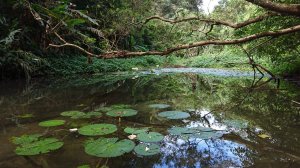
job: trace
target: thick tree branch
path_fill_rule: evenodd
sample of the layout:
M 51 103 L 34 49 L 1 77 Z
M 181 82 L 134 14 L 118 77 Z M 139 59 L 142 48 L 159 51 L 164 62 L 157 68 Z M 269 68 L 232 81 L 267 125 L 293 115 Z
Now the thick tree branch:
M 146 24 L 152 20 L 158 20 L 172 24 L 176 24 L 184 22 L 193 21 L 198 21 L 208 23 L 210 23 L 214 25 L 222 25 L 227 26 L 232 28 L 237 29 L 247 26 L 254 23 L 262 21 L 270 17 L 278 15 L 278 14 L 273 13 L 269 13 L 267 14 L 266 14 L 253 18 L 250 19 L 240 23 L 233 23 L 225 21 L 212 19 L 208 19 L 196 17 L 191 17 L 178 20 L 174 20 L 168 19 L 158 16 L 152 16 L 146 19 L 144 23 L 145 24 Z
M 151 51 L 141 52 L 119 51 L 115 51 L 104 53 L 99 55 L 89 52 L 81 47 L 67 42 L 61 37 L 56 33 L 55 34 L 64 44 L 59 45 L 51 44 L 48 46 L 57 48 L 66 47 L 72 47 L 76 48 L 85 53 L 89 56 L 91 57 L 102 58 L 108 58 L 106 59 L 115 58 L 120 58 L 136 56 L 157 55 L 162 55 L 160 56 L 168 55 L 174 52 L 181 50 L 193 48 L 202 46 L 211 45 L 229 45 L 245 43 L 257 39 L 265 37 L 275 37 L 300 31 L 300 25 L 295 25 L 297 26 L 290 27 L 288 28 L 275 31 L 269 31 L 255 34 L 244 37 L 238 39 L 226 40 L 209 40 L 203 41 L 187 44 L 179 45 L 173 48 L 170 48 L 166 50 L 162 51 Z
M 229 40 L 211 40 L 203 41 L 187 44 L 179 45 L 176 47 L 168 49 L 164 51 L 157 51 L 137 52 L 117 51 L 110 52 L 102 54 L 96 57 L 105 58 L 128 57 L 133 56 L 157 55 L 168 55 L 172 53 L 180 50 L 193 48 L 202 46 L 211 45 L 228 45 L 245 43 L 257 39 L 265 37 L 275 37 L 300 31 L 300 25 L 297 25 L 292 27 L 275 31 L 269 31 L 255 34 L 247 36 L 242 38 Z
M 274 12 L 278 12 L 278 13 L 291 15 L 300 17 L 300 4 L 290 4 L 276 3 L 269 0 L 245 0 L 251 3 L 259 6 L 266 9 Z

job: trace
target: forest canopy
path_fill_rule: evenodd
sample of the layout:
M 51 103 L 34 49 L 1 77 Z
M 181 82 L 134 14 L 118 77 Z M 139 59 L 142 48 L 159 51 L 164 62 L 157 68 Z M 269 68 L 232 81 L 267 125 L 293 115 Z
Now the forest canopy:
M 248 63 L 253 66 L 260 65 L 254 60 L 262 58 L 266 60 L 266 64 L 283 67 L 282 73 L 299 71 L 300 61 L 299 57 L 300 5 L 296 0 L 221 0 L 211 13 L 207 13 L 201 8 L 202 0 L 159 0 L 155 1 L 147 0 L 88 0 L 84 1 L 78 0 L 45 1 L 27 0 L 0 0 L 0 52 L 1 56 L 0 63 L 2 76 L 9 76 L 6 74 L 24 74 L 28 76 L 37 72 L 48 71 L 46 67 L 53 67 L 53 62 L 48 61 L 60 55 L 60 61 L 67 55 L 75 57 L 83 55 L 87 57 L 87 63 L 93 63 L 93 57 L 100 58 L 127 58 L 135 56 L 146 56 L 159 55 L 183 57 L 187 55 L 200 56 L 208 52 L 220 53 L 225 51 L 229 53 L 238 51 L 240 56 L 248 58 Z M 227 45 L 234 45 L 239 47 L 227 47 Z M 61 64 L 67 69 L 67 65 Z

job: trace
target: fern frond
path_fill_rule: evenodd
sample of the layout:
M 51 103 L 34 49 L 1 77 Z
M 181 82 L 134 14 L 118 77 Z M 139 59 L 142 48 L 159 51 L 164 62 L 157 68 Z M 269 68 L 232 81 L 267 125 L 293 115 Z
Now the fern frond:
M 17 29 L 15 30 L 10 32 L 8 36 L 5 38 L 1 40 L 0 39 L 0 43 L 4 43 L 6 45 L 10 45 L 15 39 L 16 34 L 21 32 L 21 29 Z

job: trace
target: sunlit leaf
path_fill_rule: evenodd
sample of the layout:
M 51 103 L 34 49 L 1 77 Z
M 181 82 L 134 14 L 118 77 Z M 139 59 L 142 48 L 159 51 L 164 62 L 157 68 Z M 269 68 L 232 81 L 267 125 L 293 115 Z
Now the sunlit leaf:
M 46 127 L 51 127 L 63 125 L 65 122 L 64 120 L 47 120 L 49 121 L 44 121 L 39 123 L 39 126 Z
M 266 134 L 261 134 L 257 136 L 259 136 L 259 137 L 264 139 L 269 138 L 270 138 L 272 137 Z

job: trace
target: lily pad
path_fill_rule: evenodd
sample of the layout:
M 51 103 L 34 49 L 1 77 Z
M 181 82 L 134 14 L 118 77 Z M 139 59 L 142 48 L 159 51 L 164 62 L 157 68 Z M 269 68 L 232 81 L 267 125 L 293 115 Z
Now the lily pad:
M 145 145 L 147 144 L 141 144 L 137 145 L 134 149 L 134 151 L 139 155 L 145 156 L 149 156 L 154 155 L 160 153 L 160 149 L 159 145 L 155 144 Z
M 189 118 L 190 116 L 190 114 L 185 112 L 179 111 L 165 111 L 167 112 L 162 112 L 158 114 L 159 117 L 163 117 L 169 119 L 182 119 Z
M 31 135 L 23 135 L 20 137 L 14 137 L 12 138 L 12 142 L 17 145 L 26 144 L 36 141 L 43 135 L 39 134 L 33 134 Z
M 133 116 L 137 114 L 137 111 L 132 109 L 114 109 L 116 110 L 112 110 L 106 113 L 108 116 L 117 117 L 126 117 Z
M 150 143 L 155 142 L 159 142 L 163 140 L 164 138 L 165 137 L 161 134 L 156 132 L 151 132 L 147 133 L 143 132 L 144 133 L 141 133 L 137 135 L 137 139 L 143 142 Z
M 117 131 L 117 127 L 115 125 L 111 124 L 96 124 L 92 125 L 88 125 L 80 128 L 78 131 L 79 134 L 88 136 L 92 136 L 105 135 L 110 134 L 116 131 Z
M 135 144 L 133 141 L 129 140 L 124 140 L 118 141 L 118 138 L 100 138 L 96 140 L 90 140 L 86 141 L 85 146 L 85 152 L 90 155 L 94 156 L 107 158 L 110 157 L 117 157 L 130 152 L 134 149 L 135 145 Z
M 128 127 L 124 129 L 124 133 L 125 132 L 129 134 L 138 134 L 146 132 L 150 131 L 149 130 L 146 126 L 146 128 L 134 128 Z
M 224 120 L 223 123 L 230 127 L 237 129 L 244 129 L 248 127 L 248 122 L 244 120 Z
M 163 109 L 171 107 L 169 106 L 171 105 L 163 104 L 152 104 L 150 105 L 149 106 L 149 107 L 159 109 Z
M 39 139 L 40 135 L 26 135 L 21 137 L 20 137 L 13 140 L 14 143 L 20 145 L 15 149 L 16 154 L 21 155 L 28 156 L 42 154 L 50 152 L 58 149 L 62 147 L 64 143 L 55 138 L 49 138 Z
M 44 121 L 39 123 L 39 126 L 46 127 L 51 127 L 63 125 L 65 122 L 64 120 L 47 120 L 49 121 Z

